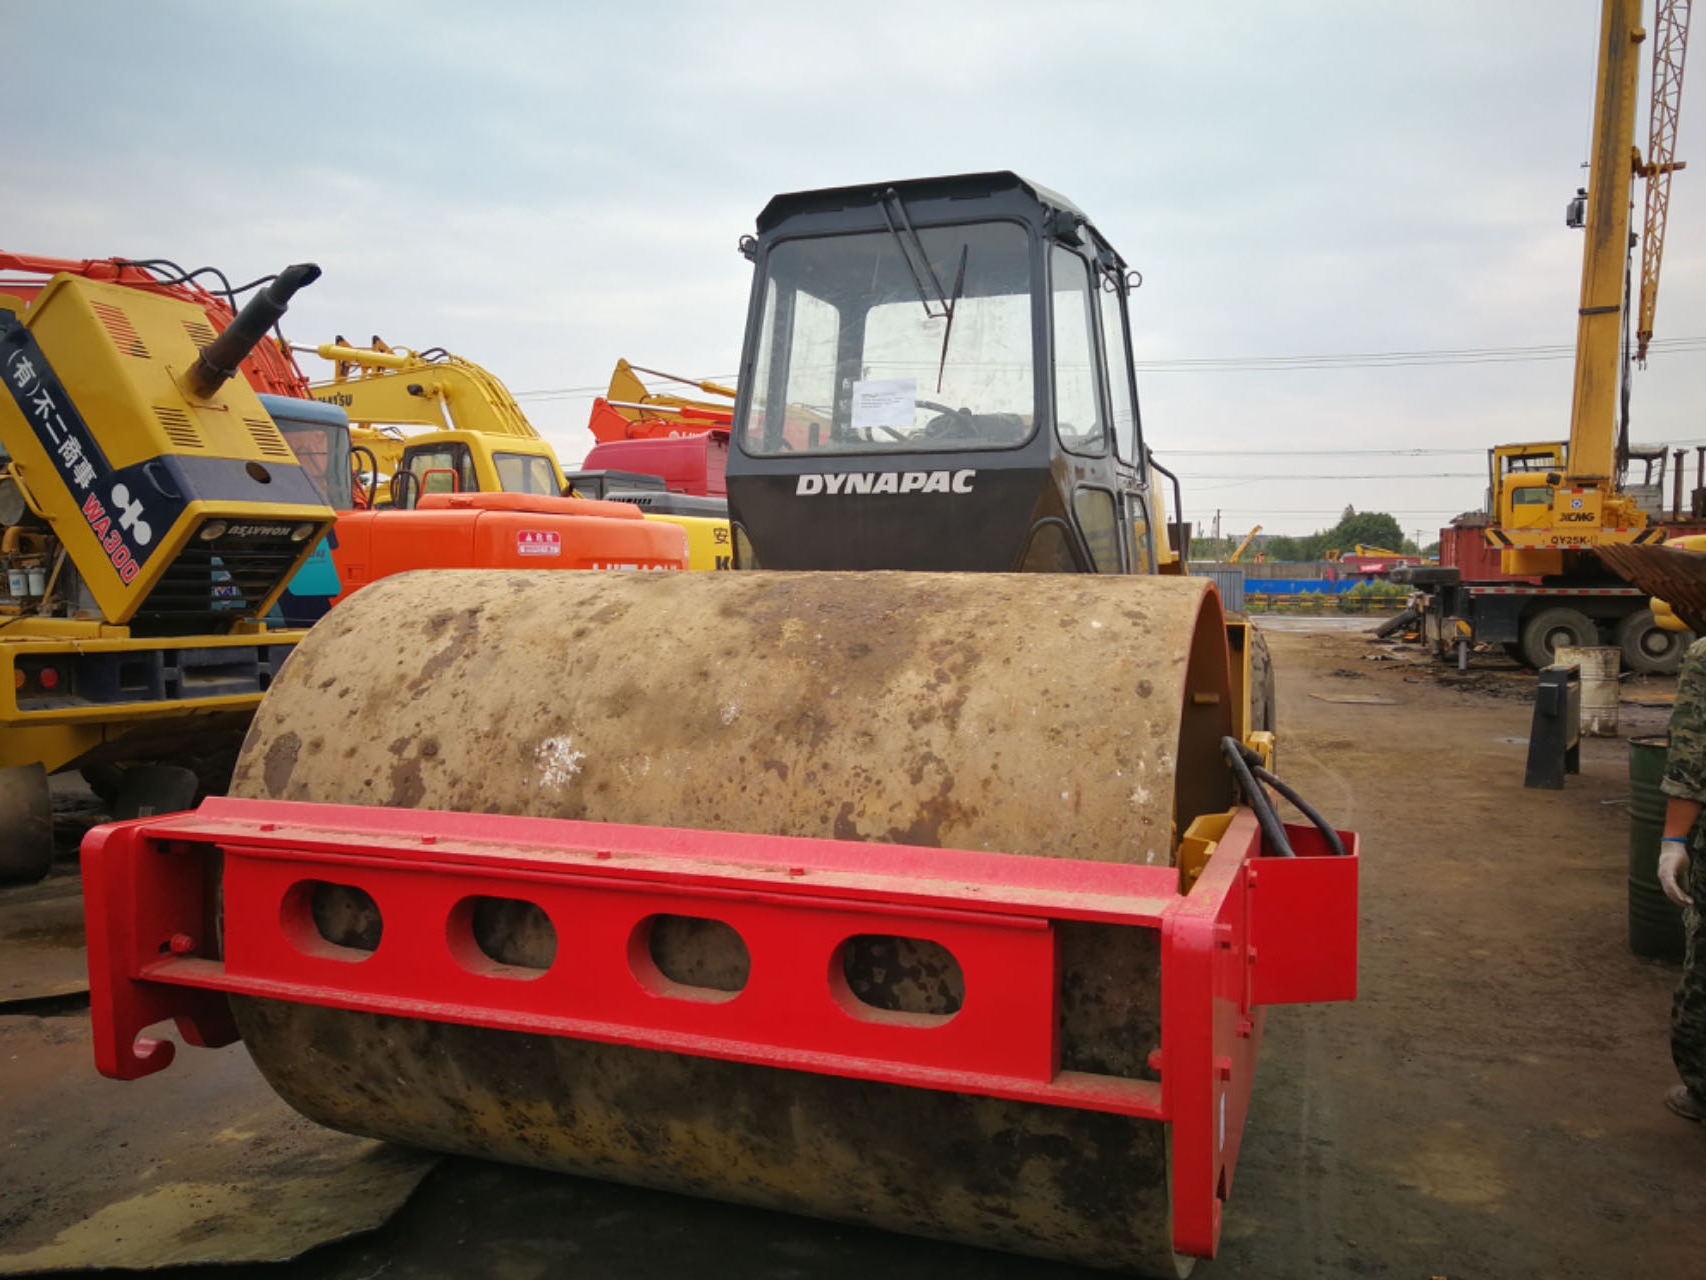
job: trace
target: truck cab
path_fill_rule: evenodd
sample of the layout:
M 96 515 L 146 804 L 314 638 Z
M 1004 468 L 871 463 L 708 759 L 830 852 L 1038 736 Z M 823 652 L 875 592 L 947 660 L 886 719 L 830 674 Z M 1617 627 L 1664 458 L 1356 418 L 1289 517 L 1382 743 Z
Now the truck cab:
M 1562 442 L 1499 445 L 1489 450 L 1489 510 L 1496 526 L 1507 529 L 1549 528 L 1553 522 L 1554 495 L 1565 469 L 1566 444 Z

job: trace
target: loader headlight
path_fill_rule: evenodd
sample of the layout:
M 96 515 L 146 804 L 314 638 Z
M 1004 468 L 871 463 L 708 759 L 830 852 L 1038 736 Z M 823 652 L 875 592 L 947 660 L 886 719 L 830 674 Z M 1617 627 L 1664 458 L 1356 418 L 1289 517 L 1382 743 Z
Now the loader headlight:
M 199 529 L 197 533 L 198 538 L 206 543 L 217 539 L 225 534 L 229 524 L 223 520 L 216 519 L 205 522 Z
M 313 523 L 305 522 L 295 525 L 292 529 L 290 535 L 291 541 L 298 543 L 305 541 L 314 534 L 316 527 Z

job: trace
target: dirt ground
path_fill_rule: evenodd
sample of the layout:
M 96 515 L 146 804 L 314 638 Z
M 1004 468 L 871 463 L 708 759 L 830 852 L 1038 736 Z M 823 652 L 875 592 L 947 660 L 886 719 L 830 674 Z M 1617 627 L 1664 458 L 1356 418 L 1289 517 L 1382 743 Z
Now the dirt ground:
M 1354 1004 L 1272 1010 L 1219 1258 L 1196 1274 L 1276 1280 L 1349 1276 L 1692 1280 L 1706 1272 L 1706 1129 L 1672 1118 L 1659 1099 L 1674 1079 L 1666 1047 L 1666 1015 L 1676 967 L 1632 957 L 1626 945 L 1627 745 L 1623 738 L 1586 740 L 1581 770 L 1561 793 L 1522 788 L 1533 676 L 1483 657 L 1464 676 L 1371 641 L 1351 624 L 1322 620 L 1269 628 L 1280 691 L 1280 772 L 1337 824 L 1363 835 L 1361 996 Z M 589 1277 L 992 1277 L 1057 1280 L 1090 1272 L 468 1160 L 443 1160 L 383 1227 L 280 1264 L 158 1272 L 270 1278 Z M 185 1053 L 200 1062 L 130 1086 L 100 1080 L 81 1053 L 88 1019 L 73 997 L 0 1014 L 0 1254 L 13 1234 L 32 1243 L 94 1183 L 189 1169 L 217 1133 L 199 1133 L 195 1109 L 204 1108 L 212 1131 L 293 1131 L 239 1048 Z M 1632 681 L 1621 709 L 1625 734 L 1661 730 L 1673 681 Z M 76 1116 L 82 1136 L 42 1158 L 54 1114 Z M 148 1129 L 140 1157 L 120 1137 L 125 1127 Z M 266 1198 L 249 1198 L 246 1214 L 269 1214 Z

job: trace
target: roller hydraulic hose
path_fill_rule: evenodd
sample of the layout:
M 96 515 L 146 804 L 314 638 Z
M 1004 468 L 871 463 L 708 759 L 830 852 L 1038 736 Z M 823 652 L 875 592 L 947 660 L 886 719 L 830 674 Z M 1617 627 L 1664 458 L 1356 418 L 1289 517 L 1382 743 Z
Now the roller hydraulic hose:
M 1259 783 L 1265 783 L 1273 787 L 1319 830 L 1334 856 L 1343 856 L 1347 853 L 1340 835 L 1325 818 L 1294 789 L 1261 764 L 1259 754 L 1230 736 L 1221 739 L 1222 751 L 1231 766 L 1245 796 L 1255 811 L 1266 842 L 1273 856 L 1286 857 L 1296 856 L 1272 802 Z
M 186 373 L 185 380 L 190 391 L 199 398 L 208 398 L 236 374 L 241 363 L 285 313 L 295 293 L 318 278 L 322 272 L 315 263 L 289 265 L 246 304 L 226 329 L 210 344 L 202 349 L 196 361 Z

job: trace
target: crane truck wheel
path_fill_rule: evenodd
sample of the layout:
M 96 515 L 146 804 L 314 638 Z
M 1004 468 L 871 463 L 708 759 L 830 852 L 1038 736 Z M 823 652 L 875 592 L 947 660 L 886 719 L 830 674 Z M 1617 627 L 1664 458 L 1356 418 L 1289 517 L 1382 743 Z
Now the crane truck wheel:
M 1542 610 L 1528 618 L 1523 625 L 1520 641 L 1523 659 L 1531 666 L 1542 669 L 1553 662 L 1556 649 L 1560 647 L 1588 647 L 1598 644 L 1598 632 L 1592 621 L 1583 613 L 1570 608 L 1556 607 Z
M 1695 638 L 1692 632 L 1669 631 L 1659 626 L 1650 609 L 1642 609 L 1625 617 L 1617 626 L 1616 641 L 1621 650 L 1623 663 L 1631 671 L 1643 674 L 1674 674 L 1679 668 L 1684 654 Z
M 342 602 L 298 647 L 259 708 L 232 781 L 238 797 L 540 816 L 1170 865 L 1178 829 L 1233 800 L 1218 737 L 1231 729 L 1229 647 L 1218 598 L 1204 579 L 1089 575 L 763 572 L 720 574 L 446 572 L 389 577 Z M 304 1115 L 335 1128 L 394 1141 L 1150 1275 L 1178 1277 L 1188 1265 L 1171 1251 L 1169 1127 L 1156 1121 L 656 1050 L 240 995 L 230 1001 L 244 1042 L 269 1084 Z M 1158 942 L 1092 923 L 1060 933 L 1062 1069 L 1151 1080 L 1160 1013 Z M 979 993 L 949 952 L 928 938 L 850 938 L 824 975 L 884 1018 L 947 1017 Z M 773 972 L 725 921 L 656 915 L 621 954 L 646 956 L 673 983 L 724 994 Z M 483 900 L 455 922 L 488 958 L 520 974 L 580 964 L 599 922 L 547 918 L 518 885 L 516 901 Z M 321 937 L 354 956 L 447 924 L 349 886 L 316 883 L 311 910 Z
M 40 762 L 25 765 L 0 768 L 0 883 L 29 883 L 42 879 L 50 869 L 54 852 L 51 798 L 46 770 Z

